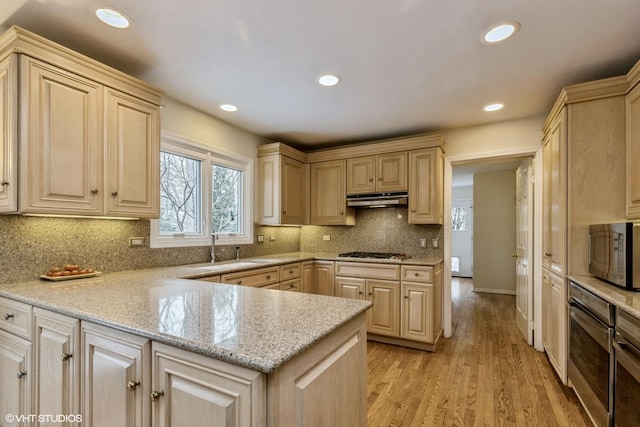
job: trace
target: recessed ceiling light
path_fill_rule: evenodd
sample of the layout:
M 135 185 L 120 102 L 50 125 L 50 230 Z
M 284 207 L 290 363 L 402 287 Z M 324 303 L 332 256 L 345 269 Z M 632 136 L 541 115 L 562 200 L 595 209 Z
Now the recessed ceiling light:
M 100 7 L 95 10 L 96 16 L 104 23 L 112 27 L 122 29 L 127 28 L 131 25 L 131 20 L 121 12 L 112 8 Z
M 326 75 L 322 75 L 317 78 L 318 83 L 322 85 L 323 86 L 329 87 L 337 85 L 340 81 L 340 79 L 338 76 L 330 74 L 324 74 Z
M 493 26 L 489 29 L 483 34 L 483 40 L 487 43 L 496 43 L 504 40 L 510 37 L 520 30 L 520 23 L 513 21 L 508 21 Z
M 493 103 L 495 104 L 490 104 L 485 106 L 483 109 L 483 110 L 487 112 L 491 112 L 500 110 L 505 106 L 501 103 Z
M 222 104 L 220 105 L 220 109 L 221 109 L 228 112 L 234 112 L 238 110 L 238 107 L 232 104 Z

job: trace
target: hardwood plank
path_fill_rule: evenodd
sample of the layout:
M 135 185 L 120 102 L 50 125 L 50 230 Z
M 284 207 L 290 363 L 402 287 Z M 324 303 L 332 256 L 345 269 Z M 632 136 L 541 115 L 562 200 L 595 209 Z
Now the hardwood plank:
M 515 296 L 474 293 L 470 279 L 454 279 L 453 298 L 453 338 L 441 340 L 437 352 L 433 353 L 372 342 L 368 342 L 368 422 L 370 426 L 439 426 L 443 425 L 468 426 L 587 426 L 592 425 L 573 391 L 558 380 L 545 354 L 538 352 L 527 344 L 515 325 Z

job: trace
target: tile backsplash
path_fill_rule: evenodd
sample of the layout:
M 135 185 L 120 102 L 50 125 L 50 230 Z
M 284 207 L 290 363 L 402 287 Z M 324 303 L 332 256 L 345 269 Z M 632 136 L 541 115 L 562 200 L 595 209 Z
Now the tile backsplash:
M 381 208 L 377 209 L 356 209 L 356 226 L 304 226 L 301 230 L 301 252 L 347 252 L 351 251 L 392 252 L 405 253 L 415 258 L 443 256 L 443 227 L 439 225 L 420 225 L 408 224 L 407 219 L 408 208 Z M 420 238 L 426 239 L 427 248 L 420 248 Z M 438 248 L 433 248 L 433 242 L 436 238 L 438 242 Z M 329 236 L 330 240 L 324 240 L 322 236 Z
M 146 220 L 119 220 L 34 217 L 14 215 L 0 215 L 0 284 L 14 282 L 34 280 L 54 266 L 72 263 L 106 272 L 208 262 L 210 255 L 210 246 L 149 249 L 150 222 Z M 241 245 L 241 258 L 291 252 L 339 252 L 356 251 L 403 252 L 415 257 L 442 256 L 442 226 L 407 224 L 407 208 L 388 208 L 384 209 L 365 209 L 357 211 L 357 226 L 323 226 L 279 227 L 255 226 L 254 235 L 264 235 L 264 242 L 251 245 Z M 217 245 L 216 254 L 218 260 L 235 259 L 235 246 Z M 129 237 L 145 236 L 145 247 L 128 247 Z M 427 249 L 420 248 L 420 238 L 427 239 Z M 438 239 L 439 247 L 434 249 L 431 242 Z M 331 240 L 322 240 L 327 234 Z

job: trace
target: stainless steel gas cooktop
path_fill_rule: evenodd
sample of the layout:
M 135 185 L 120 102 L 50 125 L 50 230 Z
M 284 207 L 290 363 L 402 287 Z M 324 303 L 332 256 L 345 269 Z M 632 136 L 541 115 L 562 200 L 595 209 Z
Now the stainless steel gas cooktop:
M 349 252 L 347 253 L 343 253 L 338 255 L 339 257 L 362 258 L 387 259 L 398 260 L 404 260 L 411 257 L 403 253 L 392 253 L 370 252 Z

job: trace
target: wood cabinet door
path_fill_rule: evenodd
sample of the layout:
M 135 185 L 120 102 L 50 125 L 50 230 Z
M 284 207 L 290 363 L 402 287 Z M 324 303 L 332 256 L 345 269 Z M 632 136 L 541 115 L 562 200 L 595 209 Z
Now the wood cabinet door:
M 357 194 L 366 194 L 376 191 L 375 170 L 375 156 L 351 158 L 346 160 L 347 174 L 347 188 L 346 193 L 350 195 Z
M 634 87 L 626 96 L 626 148 L 627 152 L 626 161 L 626 177 L 627 181 L 626 214 L 628 218 L 633 219 L 640 218 L 640 169 L 638 166 L 640 163 L 640 84 Z
M 438 148 L 428 149 L 411 151 L 409 155 L 409 197 L 408 222 L 412 224 L 443 224 L 443 166 L 442 151 Z
M 280 179 L 281 187 L 281 224 L 304 224 L 306 211 L 305 200 L 306 183 L 305 174 L 305 166 L 303 163 L 285 156 L 281 156 L 281 175 Z
M 266 384 L 261 373 L 189 352 L 153 342 L 152 346 L 153 356 L 152 416 L 153 425 L 158 427 L 207 426 L 254 426 L 266 424 Z
M 74 415 L 80 413 L 80 368 L 81 360 L 79 320 L 38 308 L 34 308 L 34 319 L 35 331 L 34 340 L 35 354 L 34 373 L 33 414 L 59 414 Z M 63 425 L 74 425 L 74 423 L 66 423 Z
M 106 89 L 106 115 L 107 171 L 105 202 L 107 215 L 146 218 L 159 218 L 160 195 L 159 180 L 160 148 L 159 107 L 129 95 L 110 89 Z
M 367 297 L 373 303 L 372 307 L 368 310 L 368 332 L 383 335 L 398 337 L 400 332 L 400 306 L 399 283 L 395 282 L 367 279 Z
M 402 283 L 401 288 L 402 299 L 401 316 L 401 338 L 432 343 L 434 342 L 434 327 L 433 323 L 434 313 L 434 298 L 433 285 L 429 284 L 409 283 Z
M 408 175 L 407 171 L 408 163 L 408 157 L 407 152 L 399 152 L 395 153 L 384 154 L 376 156 L 376 191 L 381 192 L 395 192 L 408 190 Z
M 9 414 L 24 415 L 34 414 L 31 403 L 31 342 L 13 335 L 0 329 L 0 416 L 2 416 L 1 422 L 3 426 L 19 426 L 30 425 L 27 423 L 21 423 L 17 421 L 10 422 L 4 418 Z
M 568 308 L 566 303 L 567 299 L 565 288 L 565 278 L 551 273 L 550 278 L 551 285 L 550 290 L 550 304 L 549 308 L 550 312 L 549 323 L 549 340 L 548 338 L 549 350 L 547 351 L 551 364 L 555 369 L 563 383 L 566 383 L 566 359 L 567 337 L 567 316 Z
M 566 253 L 566 195 L 567 191 L 566 182 L 567 165 L 566 160 L 567 138 L 567 112 L 565 107 L 551 124 L 544 142 L 543 151 L 543 246 L 544 253 L 543 266 L 553 272 L 561 275 L 565 275 Z
M 306 261 L 301 263 L 301 292 L 306 293 L 316 293 L 314 261 Z
M 346 207 L 345 160 L 337 160 L 315 163 L 311 165 L 311 224 L 318 225 L 351 225 L 355 224 L 355 211 Z
M 334 261 L 314 261 L 314 274 L 315 294 L 333 296 L 335 292 L 334 287 Z
M 354 299 L 366 299 L 366 279 L 356 278 L 336 277 L 335 282 L 335 296 Z
M 17 75 L 17 54 L 13 54 L 0 62 L 0 213 L 12 213 L 17 211 L 17 192 L 18 188 L 17 171 L 18 134 L 17 130 L 18 120 L 17 102 L 18 98 Z
M 151 382 L 151 346 L 149 340 L 107 328 L 83 322 L 82 326 L 83 382 L 82 388 L 83 402 L 83 422 L 93 427 L 124 426 L 141 427 L 150 425 L 150 403 L 149 398 Z
M 103 160 L 102 113 L 102 101 L 103 87 L 99 84 L 23 55 L 21 59 L 21 92 L 22 104 L 21 115 L 25 118 L 21 124 L 20 211 L 27 213 L 102 215 Z

